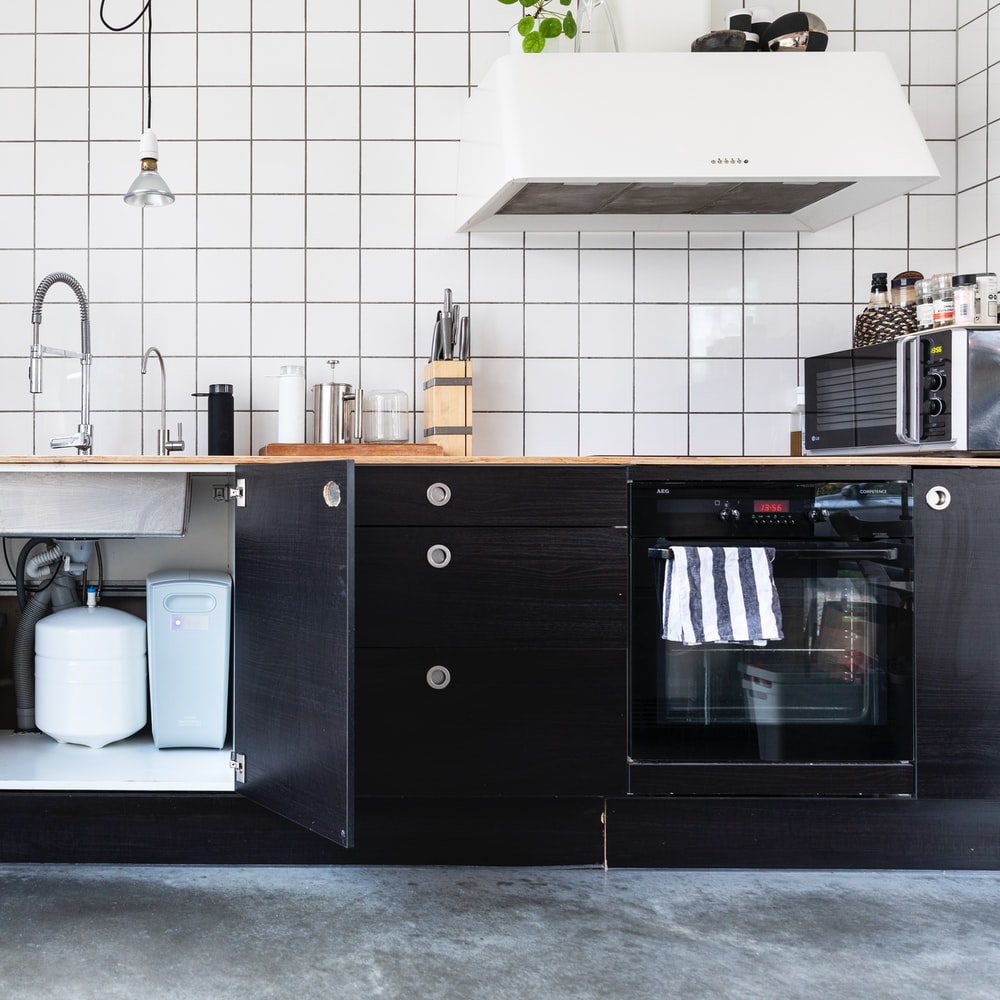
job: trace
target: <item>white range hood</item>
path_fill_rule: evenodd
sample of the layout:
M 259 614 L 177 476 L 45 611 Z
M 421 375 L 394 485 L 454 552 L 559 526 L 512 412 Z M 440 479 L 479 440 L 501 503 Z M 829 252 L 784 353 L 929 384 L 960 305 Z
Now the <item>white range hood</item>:
M 938 179 L 938 170 L 886 56 L 880 52 L 758 53 L 604 53 L 509 55 L 498 59 L 468 100 L 462 119 L 457 194 L 457 231 L 783 231 L 820 229 Z

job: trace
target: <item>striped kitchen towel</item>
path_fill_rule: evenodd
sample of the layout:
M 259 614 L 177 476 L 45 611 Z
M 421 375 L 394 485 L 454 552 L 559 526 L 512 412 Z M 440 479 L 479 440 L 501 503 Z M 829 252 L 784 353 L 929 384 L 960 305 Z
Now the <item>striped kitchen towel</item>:
M 780 607 L 771 565 L 775 549 L 760 547 L 702 547 L 670 546 L 671 557 L 665 565 L 662 618 L 662 638 L 690 645 L 719 642 L 745 642 L 763 646 L 767 640 L 783 639 Z

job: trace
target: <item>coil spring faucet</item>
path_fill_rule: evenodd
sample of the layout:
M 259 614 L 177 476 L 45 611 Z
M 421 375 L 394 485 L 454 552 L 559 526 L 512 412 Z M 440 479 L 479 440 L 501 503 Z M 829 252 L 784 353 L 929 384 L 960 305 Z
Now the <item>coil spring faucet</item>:
M 32 311 L 33 339 L 30 353 L 29 374 L 29 388 L 31 393 L 37 394 L 42 392 L 42 359 L 46 357 L 79 358 L 81 366 L 81 413 L 77 434 L 51 438 L 50 448 L 76 448 L 79 455 L 88 455 L 92 454 L 93 438 L 93 427 L 90 421 L 90 376 L 92 359 L 90 341 L 89 310 L 86 296 L 80 283 L 68 273 L 56 272 L 44 277 L 35 290 Z M 75 294 L 80 305 L 81 321 L 81 352 L 76 352 L 40 345 L 40 327 L 42 319 L 42 305 L 49 288 L 58 281 L 68 285 Z

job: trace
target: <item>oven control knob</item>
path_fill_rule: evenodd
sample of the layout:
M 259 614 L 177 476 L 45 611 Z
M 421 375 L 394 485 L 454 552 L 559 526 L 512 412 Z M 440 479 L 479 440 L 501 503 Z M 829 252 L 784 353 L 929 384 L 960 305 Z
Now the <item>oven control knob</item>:
M 942 414 L 944 410 L 944 401 L 938 397 L 931 397 L 922 403 L 920 408 L 922 414 L 932 416 L 937 416 Z
M 719 514 L 720 521 L 729 522 L 736 522 L 740 520 L 740 512 L 738 508 L 726 507 L 721 510 Z
M 812 508 L 808 510 L 806 517 L 812 522 L 815 523 L 827 521 L 829 518 L 829 514 L 827 510 L 823 508 Z

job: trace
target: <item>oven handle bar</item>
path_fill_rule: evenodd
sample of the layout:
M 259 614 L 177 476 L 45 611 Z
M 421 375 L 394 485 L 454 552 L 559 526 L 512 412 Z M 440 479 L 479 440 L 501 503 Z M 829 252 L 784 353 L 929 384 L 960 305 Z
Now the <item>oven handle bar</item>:
M 808 548 L 794 549 L 776 548 L 776 555 L 804 558 L 856 558 L 885 559 L 889 561 L 895 561 L 898 557 L 898 549 L 893 547 L 887 548 L 860 548 L 856 549 Z M 666 560 L 673 558 L 670 548 L 650 547 L 647 553 L 650 558 Z

